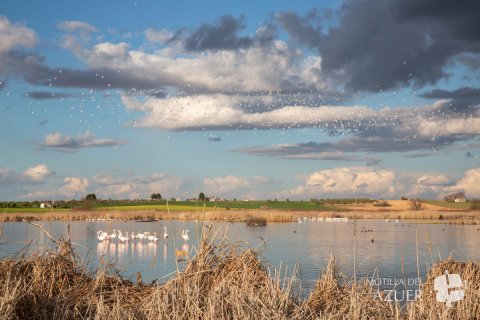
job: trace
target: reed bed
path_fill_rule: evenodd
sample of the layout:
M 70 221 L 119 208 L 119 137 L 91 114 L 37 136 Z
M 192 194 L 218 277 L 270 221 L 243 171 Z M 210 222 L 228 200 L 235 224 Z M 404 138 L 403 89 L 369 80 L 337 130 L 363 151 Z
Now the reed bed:
M 373 289 L 366 284 L 349 281 L 339 273 L 333 256 L 319 279 L 314 290 L 307 299 L 302 299 L 296 272 L 286 276 L 273 272 L 258 250 L 243 248 L 221 237 L 210 228 L 205 228 L 197 254 L 185 264 L 185 268 L 166 283 L 136 284 L 122 277 L 113 265 L 105 265 L 92 271 L 88 270 L 76 254 L 69 241 L 57 241 L 57 250 L 1 259 L 0 264 L 0 319 L 478 319 L 480 315 L 480 265 L 472 262 L 463 263 L 450 260 L 436 264 L 430 271 L 423 289 L 422 300 L 413 302 L 404 310 L 399 305 L 373 299 Z M 436 302 L 432 286 L 433 279 L 438 275 L 443 274 L 445 270 L 455 273 L 460 273 L 466 284 L 465 300 L 457 303 L 447 310 L 442 304 Z
M 31 213 L 0 213 L 0 220 L 5 221 L 83 221 L 91 219 L 136 220 L 168 220 L 172 219 L 177 220 L 197 220 L 239 222 L 245 222 L 252 217 L 264 219 L 268 222 L 296 222 L 298 218 L 309 217 L 333 218 L 333 217 L 353 219 L 388 219 L 392 220 L 399 219 L 415 223 L 473 224 L 480 225 L 480 215 L 478 212 L 462 211 L 431 211 L 427 210 L 419 211 L 348 211 L 344 212 L 334 211 L 330 212 L 326 211 L 303 211 L 271 210 L 243 209 L 233 209 L 229 210 L 221 209 L 208 209 L 204 211 L 200 207 L 198 211 L 174 211 L 170 212 L 150 210 L 128 211 L 93 210 L 85 211 L 81 211 L 73 210 L 68 212 L 62 211 L 57 212 Z

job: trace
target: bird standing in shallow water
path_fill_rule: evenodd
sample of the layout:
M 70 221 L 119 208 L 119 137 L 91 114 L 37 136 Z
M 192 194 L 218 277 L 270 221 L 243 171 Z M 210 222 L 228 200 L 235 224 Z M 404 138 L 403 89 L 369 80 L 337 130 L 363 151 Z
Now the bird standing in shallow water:
M 163 229 L 164 229 L 164 234 L 163 235 L 165 241 L 168 237 L 167 228 L 165 225 Z
M 155 242 L 159 241 L 158 240 L 158 237 L 156 236 L 156 232 L 154 232 L 153 235 L 149 235 L 148 238 L 148 240 Z
M 185 230 L 183 230 L 182 233 L 182 237 L 186 243 L 187 242 L 189 241 L 189 234 L 188 236 L 189 230 L 187 229 Z
M 98 240 L 102 241 L 106 240 L 110 240 L 110 236 L 107 233 L 100 230 L 100 231 L 97 232 L 97 236 Z

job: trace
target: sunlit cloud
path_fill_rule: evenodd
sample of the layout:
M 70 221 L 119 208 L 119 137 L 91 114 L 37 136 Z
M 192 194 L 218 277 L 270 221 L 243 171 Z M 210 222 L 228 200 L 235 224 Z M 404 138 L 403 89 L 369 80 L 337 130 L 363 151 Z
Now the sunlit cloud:
M 87 131 L 86 132 L 75 137 L 73 137 L 56 132 L 47 134 L 42 144 L 41 143 L 41 148 L 46 149 L 51 149 L 55 151 L 64 152 L 76 152 L 83 148 L 106 147 L 113 147 L 123 145 L 127 143 L 122 140 L 115 139 L 95 138 L 91 132 Z
M 37 43 L 37 36 L 35 31 L 23 25 L 11 23 L 8 18 L 4 16 L 0 16 L 0 54 L 9 51 L 18 47 L 31 48 Z

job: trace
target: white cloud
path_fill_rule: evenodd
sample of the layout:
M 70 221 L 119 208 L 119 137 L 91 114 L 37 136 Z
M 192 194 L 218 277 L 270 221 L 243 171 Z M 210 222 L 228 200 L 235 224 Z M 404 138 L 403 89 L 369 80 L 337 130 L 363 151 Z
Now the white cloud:
M 57 27 L 62 30 L 69 32 L 73 32 L 77 31 L 90 33 L 88 32 L 94 32 L 98 31 L 98 29 L 92 25 L 88 23 L 81 21 L 70 20 L 68 21 L 64 21 L 57 24 Z
M 403 189 L 403 196 L 432 199 L 430 198 L 441 198 L 441 197 L 453 182 L 450 178 L 443 174 L 439 173 L 428 173 L 419 175 L 417 174 L 407 174 L 403 173 L 401 181 L 397 181 L 397 190 Z
M 47 134 L 41 146 L 43 148 L 50 148 L 56 151 L 67 152 L 75 152 L 82 148 L 99 147 L 111 147 L 125 144 L 126 142 L 121 140 L 115 139 L 98 139 L 93 136 L 88 130 L 86 132 L 75 137 L 64 135 L 58 132 L 52 133 Z
M 135 126 L 146 127 L 153 127 L 165 130 L 176 130 L 210 128 L 279 128 L 313 126 L 331 122 L 338 123 L 345 121 L 359 121 L 370 118 L 376 114 L 372 109 L 365 107 L 345 107 L 339 106 L 335 107 L 323 106 L 318 107 L 288 106 L 270 111 L 249 113 L 237 105 L 256 99 L 243 96 L 231 96 L 218 94 L 216 95 L 205 95 L 167 98 L 165 99 L 149 98 L 144 103 L 127 96 L 123 96 L 122 101 L 128 109 L 148 113 L 145 117 L 135 122 Z
M 99 61 L 106 66 L 105 63 L 116 65 L 120 65 L 124 63 L 128 63 L 130 57 L 128 52 L 129 44 L 123 42 L 115 44 L 108 42 L 96 44 L 89 52 L 87 58 L 90 63 L 95 64 Z
M 36 44 L 37 38 L 35 31 L 25 26 L 18 24 L 13 24 L 4 16 L 0 16 L 0 53 L 6 52 L 15 48 L 19 46 L 24 47 L 31 48 Z
M 446 188 L 446 191 L 452 192 L 463 191 L 466 193 L 467 198 L 480 198 L 480 168 L 475 168 L 469 170 L 465 172 L 463 177 L 454 185 L 450 187 Z
M 314 172 L 307 177 L 304 184 L 293 189 L 282 192 L 283 196 L 300 198 L 311 197 L 319 198 L 330 197 L 348 197 L 357 196 L 380 197 L 387 197 L 392 196 L 395 192 L 395 173 L 392 171 L 375 169 L 367 167 L 341 167 Z
M 327 84 L 320 76 L 321 61 L 319 57 L 306 57 L 298 50 L 291 50 L 283 41 L 274 41 L 271 45 L 234 51 L 222 50 L 187 54 L 174 45 L 154 53 L 149 53 L 139 50 L 129 50 L 129 46 L 125 43 L 116 44 L 108 42 L 101 43 L 89 48 L 84 48 L 79 58 L 83 59 L 90 68 L 107 68 L 121 73 L 123 77 L 141 79 L 141 83 L 155 83 L 158 89 L 169 87 L 182 91 L 211 92 L 249 92 L 302 89 L 327 89 Z M 151 39 L 165 36 L 166 32 L 156 33 L 146 30 Z M 78 46 L 70 43 L 64 47 L 72 49 L 78 56 Z
M 89 187 L 89 183 L 88 179 L 84 178 L 74 177 L 67 177 L 64 179 L 64 183 L 63 185 L 60 189 L 60 194 L 67 197 L 84 197 L 88 187 Z
M 100 199 L 148 199 L 152 193 L 161 193 L 164 198 L 177 197 L 185 198 L 190 196 L 195 193 L 189 192 L 190 184 L 186 184 L 186 179 L 161 173 L 154 173 L 150 175 L 139 177 L 118 177 L 110 175 L 99 174 L 89 178 L 70 176 L 64 178 L 61 185 L 50 190 L 34 190 L 24 191 L 20 198 L 28 200 L 37 199 L 80 199 L 84 197 L 89 193 L 94 193 Z M 0 166 L 0 192 L 2 185 L 2 169 Z
M 205 177 L 204 182 L 205 192 L 210 196 L 217 196 L 230 197 L 235 194 L 238 196 L 246 196 L 246 194 L 252 194 L 250 190 L 266 183 L 270 180 L 265 177 L 260 176 L 248 177 L 237 176 L 231 175 L 222 177 L 206 178 Z
M 418 185 L 429 186 L 442 186 L 447 185 L 451 183 L 451 181 L 446 175 L 440 174 L 424 174 L 417 178 L 416 182 Z
M 55 174 L 55 172 L 51 171 L 46 164 L 39 164 L 28 168 L 23 172 L 19 173 L 12 169 L 0 167 L 0 185 L 6 185 L 10 184 L 15 185 L 29 185 L 40 184 L 44 182 L 48 178 Z
M 187 196 L 184 183 L 185 183 L 185 179 L 178 177 L 171 176 L 161 173 L 155 173 L 145 177 L 125 178 L 118 178 L 108 175 L 96 175 L 90 179 L 90 183 L 97 197 L 104 198 L 112 198 L 117 199 L 122 198 L 139 199 L 146 199 L 153 193 L 161 193 L 164 198 L 173 197 L 185 197 Z
M 46 164 L 41 164 L 31 167 L 29 167 L 24 173 L 24 175 L 30 179 L 31 181 L 38 182 L 42 182 L 47 178 L 53 175 L 54 173 L 50 170 Z
M 419 126 L 418 130 L 420 134 L 424 136 L 435 137 L 439 136 L 460 135 L 477 135 L 480 131 L 480 118 L 456 118 L 452 119 L 436 119 L 435 121 L 423 119 L 419 122 Z
M 173 34 L 172 32 L 166 29 L 157 30 L 155 29 L 147 29 L 145 32 L 145 36 L 147 40 L 153 43 L 165 44 L 166 42 L 172 38 Z

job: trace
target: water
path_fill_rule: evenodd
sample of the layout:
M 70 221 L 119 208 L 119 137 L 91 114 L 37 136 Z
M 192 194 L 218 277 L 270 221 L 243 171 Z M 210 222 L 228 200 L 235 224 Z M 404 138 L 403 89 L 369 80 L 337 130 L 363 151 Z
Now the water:
M 270 223 L 265 227 L 248 227 L 243 223 L 176 221 L 163 221 L 147 223 L 135 222 L 110 221 L 106 222 L 43 222 L 44 227 L 55 237 L 67 237 L 70 224 L 70 236 L 78 253 L 89 262 L 91 267 L 97 266 L 100 261 L 116 262 L 125 276 L 134 279 L 137 272 L 141 272 L 145 284 L 157 279 L 164 282 L 176 271 L 177 267 L 182 268 L 186 262 L 176 263 L 175 250 L 188 250 L 192 257 L 198 245 L 202 225 L 212 225 L 215 229 L 220 228 L 232 242 L 242 241 L 242 246 L 259 248 L 263 251 L 263 255 L 273 268 L 288 266 L 289 270 L 298 265 L 303 288 L 312 289 L 332 253 L 336 258 L 340 269 L 349 279 L 354 276 L 354 221 L 342 222 Z M 376 270 L 382 281 L 382 287 L 387 287 L 399 279 L 411 279 L 412 285 L 419 269 L 421 279 L 425 277 L 426 272 L 433 262 L 446 258 L 450 255 L 457 260 L 479 260 L 480 231 L 477 226 L 466 225 L 412 224 L 403 221 L 398 223 L 379 220 L 357 220 L 355 243 L 356 258 L 356 279 L 371 278 Z M 25 222 L 4 222 L 2 238 L 0 240 L 0 256 L 12 256 L 29 246 L 29 250 L 36 248 L 52 248 L 53 244 L 41 230 Z M 159 239 L 158 243 L 133 241 L 121 243 L 117 240 L 109 242 L 99 242 L 96 237 L 97 230 L 114 230 L 157 233 Z M 186 245 L 180 235 L 183 229 L 190 229 L 190 241 Z M 163 240 L 163 226 L 167 226 L 169 237 L 165 243 Z

